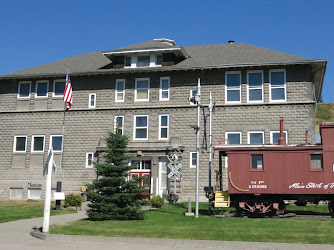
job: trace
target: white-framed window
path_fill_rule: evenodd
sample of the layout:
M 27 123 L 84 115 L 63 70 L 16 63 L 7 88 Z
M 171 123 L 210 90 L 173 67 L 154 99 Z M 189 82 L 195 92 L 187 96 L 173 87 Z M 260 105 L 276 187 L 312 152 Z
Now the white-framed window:
M 92 168 L 93 166 L 93 154 L 94 156 L 93 152 L 87 152 L 86 155 L 86 168 Z
M 32 139 L 31 152 L 39 153 L 44 152 L 45 138 L 45 136 L 43 135 L 32 135 Z
M 28 199 L 38 200 L 41 199 L 41 188 L 28 188 Z
M 134 118 L 134 140 L 147 140 L 148 138 L 148 117 L 150 116 L 146 115 L 135 115 Z
M 118 79 L 116 80 L 115 89 L 115 102 L 124 102 L 125 98 L 125 79 Z
M 88 107 L 91 108 L 95 108 L 96 106 L 96 93 L 90 93 L 89 96 L 89 103 Z
M 116 131 L 122 134 L 123 136 L 124 132 L 124 116 L 114 116 L 114 133 L 116 133 Z
M 23 135 L 16 135 L 18 136 L 14 136 L 14 141 L 13 152 L 17 152 L 24 153 L 26 152 L 27 142 L 27 136 Z
M 124 67 L 131 67 L 131 57 L 125 57 L 124 60 Z
M 49 85 L 49 81 L 47 80 L 40 80 L 36 82 L 35 95 L 36 98 L 46 98 L 48 97 Z
M 150 82 L 150 78 L 136 78 L 135 81 L 135 101 L 149 101 L 149 94 Z
M 280 136 L 280 131 L 270 131 L 270 144 L 278 144 L 278 140 Z M 287 144 L 288 142 L 287 131 L 283 131 L 283 135 L 286 141 Z
M 197 94 L 197 88 L 195 89 L 191 89 L 190 92 L 190 98 L 195 97 Z M 196 104 L 190 101 L 191 106 L 192 105 L 196 105 Z
M 150 60 L 151 62 L 150 55 L 146 55 L 148 56 L 138 56 L 137 59 L 137 67 L 149 67 L 150 65 Z
M 263 102 L 263 71 L 261 70 L 257 70 L 255 71 L 248 71 L 247 74 L 247 102 Z
M 159 140 L 167 140 L 169 137 L 169 115 L 159 115 Z
M 248 144 L 264 144 L 264 131 L 248 131 Z
M 53 85 L 53 97 L 63 97 L 65 88 L 65 80 L 54 80 Z
M 225 102 L 228 103 L 241 103 L 241 72 L 239 71 L 232 71 L 230 72 L 226 72 L 225 77 L 225 81 L 226 85 L 225 90 Z
M 62 135 L 50 135 L 50 148 L 53 147 L 53 151 L 56 152 L 61 152 L 62 150 Z
M 31 82 L 29 81 L 22 81 L 24 82 L 19 82 L 18 91 L 17 97 L 20 98 L 26 98 L 26 99 L 30 98 L 31 88 Z
M 197 153 L 195 152 L 190 152 L 190 162 L 189 164 L 190 168 L 196 168 L 197 164 Z
M 160 101 L 167 101 L 169 100 L 170 86 L 170 77 L 161 77 L 160 80 L 160 86 L 159 97 Z
M 227 142 L 226 140 L 225 143 L 227 144 L 229 142 L 229 144 L 242 144 L 242 132 L 225 132 L 225 138 L 229 141 Z
M 283 69 L 279 69 L 275 70 L 270 70 L 269 73 L 269 80 L 270 84 L 269 97 L 271 102 L 284 102 L 287 100 L 286 95 L 286 71 Z
M 10 194 L 9 198 L 12 199 L 22 199 L 23 195 L 23 188 L 10 188 Z

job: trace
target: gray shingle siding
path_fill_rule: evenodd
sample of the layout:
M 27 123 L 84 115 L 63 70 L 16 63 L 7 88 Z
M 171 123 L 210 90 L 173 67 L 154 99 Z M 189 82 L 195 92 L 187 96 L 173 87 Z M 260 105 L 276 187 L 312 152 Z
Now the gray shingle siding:
M 190 105 L 188 98 L 191 90 L 196 88 L 198 78 L 201 78 L 202 88 L 202 106 L 207 107 L 210 90 L 212 91 L 216 106 L 213 118 L 213 144 L 216 145 L 221 138 L 225 137 L 225 132 L 237 131 L 242 132 L 242 143 L 247 143 L 247 132 L 253 130 L 264 131 L 265 144 L 270 143 L 270 131 L 278 131 L 280 117 L 284 117 L 289 144 L 305 143 L 305 130 L 309 133 L 309 142 L 315 143 L 315 103 L 313 94 L 314 82 L 311 64 L 283 65 L 264 65 L 229 68 L 216 68 L 168 71 L 178 65 L 145 71 L 133 69 L 104 74 L 71 74 L 73 90 L 73 107 L 66 113 L 63 168 L 62 176 L 54 178 L 63 180 L 63 188 L 66 193 L 74 192 L 79 193 L 82 187 L 96 177 L 94 170 L 85 167 L 86 152 L 100 152 L 106 133 L 114 128 L 114 117 L 120 115 L 124 116 L 124 131 L 130 138 L 129 149 L 135 158 L 137 151 L 143 151 L 142 159 L 152 159 L 152 164 L 153 192 L 156 193 L 156 180 L 159 176 L 159 159 L 166 156 L 167 148 L 176 143 L 183 148 L 182 172 L 183 176 L 178 188 L 183 200 L 194 199 L 195 181 L 195 168 L 189 168 L 190 152 L 194 152 L 196 139 L 193 129 L 188 126 L 196 124 L 196 106 Z M 62 99 L 52 97 L 53 80 L 63 78 L 69 65 L 77 72 L 91 71 L 102 72 L 99 68 L 111 62 L 99 52 L 94 52 L 17 72 L 11 78 L 4 76 L 0 80 L 0 126 L 1 130 L 0 159 L 0 199 L 8 199 L 10 188 L 23 188 L 23 199 L 27 198 L 28 183 L 40 185 L 44 194 L 45 178 L 42 174 L 50 142 L 50 135 L 58 135 L 62 133 L 63 103 Z M 263 63 L 275 60 L 278 64 L 284 60 L 309 60 L 304 58 L 298 57 L 243 44 L 235 44 L 184 47 L 191 57 L 177 64 L 185 67 L 202 64 L 231 63 Z M 269 73 L 270 69 L 285 69 L 287 81 L 286 86 L 287 102 L 274 103 L 269 101 Z M 247 70 L 264 70 L 264 102 L 255 104 L 247 103 Z M 241 72 L 241 103 L 234 105 L 225 103 L 225 73 L 230 70 Z M 138 141 L 133 139 L 135 115 L 149 115 L 148 140 Z M 134 98 L 135 86 L 135 78 L 150 78 L 149 102 L 136 102 Z M 200 199 L 205 200 L 203 188 L 208 182 L 208 154 L 203 152 L 200 156 Z M 159 116 L 163 114 L 169 114 L 169 137 L 167 141 L 159 140 Z M 170 77 L 170 100 L 166 101 L 159 101 L 160 77 Z M 49 80 L 49 96 L 44 99 L 35 99 L 36 80 Z M 31 153 L 32 135 L 45 135 L 45 151 L 41 154 Z M 13 153 L 14 135 L 27 135 L 27 153 Z M 26 100 L 17 99 L 18 83 L 24 81 L 31 81 L 31 97 Z M 116 79 L 125 79 L 125 102 L 115 102 L 115 87 Z M 88 108 L 89 93 L 96 93 L 96 109 Z M 215 170 L 218 170 L 218 159 L 214 159 Z M 55 159 L 59 166 L 59 154 Z M 258 56 L 257 53 L 264 53 L 263 57 Z M 201 142 L 203 135 L 203 128 L 201 128 Z M 210 54 L 213 49 L 217 54 Z M 201 114 L 201 125 L 204 119 Z M 141 46 L 152 46 L 148 44 Z

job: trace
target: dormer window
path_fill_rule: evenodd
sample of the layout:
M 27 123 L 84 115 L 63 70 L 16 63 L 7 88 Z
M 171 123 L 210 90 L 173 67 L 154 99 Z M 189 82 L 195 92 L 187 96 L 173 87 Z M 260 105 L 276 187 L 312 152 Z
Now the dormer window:
M 162 61 L 163 59 L 162 55 L 157 55 L 156 58 L 156 65 L 160 65 L 161 66 L 162 65 Z
M 150 56 L 138 56 L 137 65 L 137 67 L 146 67 L 150 66 Z
M 124 64 L 125 67 L 131 67 L 131 57 L 125 57 Z

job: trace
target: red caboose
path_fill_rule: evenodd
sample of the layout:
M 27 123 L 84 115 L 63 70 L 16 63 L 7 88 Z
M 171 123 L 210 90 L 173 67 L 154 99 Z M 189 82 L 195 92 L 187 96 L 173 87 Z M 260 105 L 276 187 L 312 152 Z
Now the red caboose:
M 227 168 L 228 190 L 231 201 L 233 201 L 238 212 L 253 213 L 271 213 L 284 212 L 285 208 L 284 200 L 297 200 L 296 205 L 302 205 L 311 202 L 317 203 L 320 200 L 330 200 L 329 209 L 333 218 L 334 202 L 334 123 L 325 123 L 320 125 L 320 129 L 322 144 L 316 145 L 286 145 L 283 136 L 283 128 L 281 125 L 281 136 L 279 141 L 281 145 L 219 145 L 213 148 L 215 151 L 219 151 L 220 163 L 220 171 L 222 168 L 222 156 L 228 156 L 228 170 Z

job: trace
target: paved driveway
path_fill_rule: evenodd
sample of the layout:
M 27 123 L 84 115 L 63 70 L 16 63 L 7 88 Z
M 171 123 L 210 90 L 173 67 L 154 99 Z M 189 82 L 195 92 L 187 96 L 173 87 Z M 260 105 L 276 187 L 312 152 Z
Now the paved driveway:
M 47 240 L 42 240 L 34 238 L 30 234 L 34 227 L 41 227 L 43 223 L 43 218 L 30 219 L 4 223 L 0 223 L 0 249 L 15 249 L 19 250 L 42 249 L 49 249 L 53 250 L 66 249 L 76 249 L 85 250 L 100 249 L 137 250 L 147 250 L 184 249 L 222 249 L 226 250 L 247 249 L 262 249 L 260 250 L 279 249 L 309 250 L 317 249 L 321 250 L 334 249 L 334 245 L 318 245 L 296 244 L 272 243 L 236 242 L 187 240 L 161 239 L 122 238 L 112 237 L 84 236 L 58 235 L 47 235 Z M 86 217 L 85 211 L 80 211 L 76 214 L 51 216 L 50 225 L 78 220 Z

